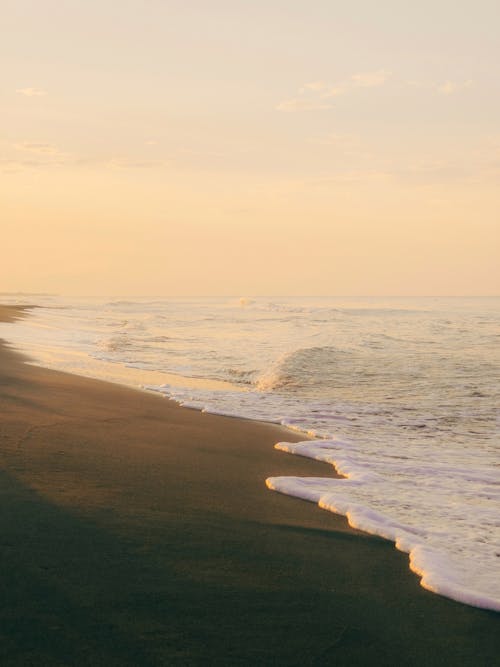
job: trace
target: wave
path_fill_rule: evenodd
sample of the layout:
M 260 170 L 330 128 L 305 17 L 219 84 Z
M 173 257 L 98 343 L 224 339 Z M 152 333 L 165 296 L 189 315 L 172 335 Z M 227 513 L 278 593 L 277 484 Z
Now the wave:
M 131 342 L 127 335 L 123 334 L 119 335 L 115 335 L 105 338 L 100 339 L 97 344 L 98 349 L 103 351 L 118 352 L 125 349 L 130 346 Z
M 104 309 L 105 308 L 110 307 L 131 306 L 137 305 L 141 305 L 141 302 L 136 301 L 124 300 L 116 300 L 114 301 L 110 301 L 103 304 Z
M 223 376 L 227 375 L 231 381 L 243 384 L 247 384 L 249 385 L 253 383 L 253 378 L 257 372 L 254 370 L 242 370 L 230 367 L 223 369 Z M 227 379 L 226 376 L 222 379 Z
M 270 368 L 262 373 L 255 379 L 254 384 L 259 391 L 287 390 L 311 387 L 316 387 L 328 380 L 334 379 L 337 374 L 345 372 L 340 369 L 352 353 L 330 346 L 315 346 L 308 348 L 302 348 L 286 353 L 272 364 Z
M 376 315 L 392 315 L 396 316 L 401 315 L 420 315 L 431 312 L 423 309 L 397 308 L 381 307 L 369 307 L 355 308 L 343 307 L 338 309 L 341 312 L 351 315 Z

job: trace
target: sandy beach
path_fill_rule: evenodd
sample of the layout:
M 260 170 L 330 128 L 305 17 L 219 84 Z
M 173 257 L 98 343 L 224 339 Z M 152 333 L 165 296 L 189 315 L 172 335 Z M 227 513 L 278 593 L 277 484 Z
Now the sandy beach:
M 331 467 L 273 450 L 276 441 L 303 439 L 277 426 L 195 412 L 146 392 L 27 365 L 19 354 L 0 344 L 0 447 L 1 477 L 0 662 L 3 666 L 142 665 L 452 665 L 489 666 L 497 664 L 500 653 L 499 615 L 463 605 L 424 591 L 408 568 L 408 557 L 388 542 L 351 530 L 344 519 L 318 509 L 314 505 L 269 491 L 264 479 L 277 475 L 333 476 Z M 21 308 L 0 307 L 2 321 L 26 315 Z

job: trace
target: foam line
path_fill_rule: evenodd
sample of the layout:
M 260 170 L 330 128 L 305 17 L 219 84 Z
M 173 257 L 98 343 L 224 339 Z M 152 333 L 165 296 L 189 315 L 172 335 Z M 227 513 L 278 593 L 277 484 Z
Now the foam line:
M 281 451 L 314 459 L 334 466 L 344 479 L 309 477 L 271 477 L 266 480 L 267 488 L 315 503 L 321 508 L 346 517 L 350 526 L 394 542 L 397 549 L 409 554 L 409 568 L 421 578 L 421 585 L 430 591 L 469 605 L 492 610 L 500 611 L 500 586 L 491 584 L 491 580 L 481 577 L 482 566 L 491 565 L 491 553 L 486 550 L 482 552 L 479 545 L 468 556 L 476 559 L 477 577 L 470 577 L 471 567 L 464 568 L 463 553 L 456 559 L 450 558 L 454 537 L 431 525 L 426 527 L 402 522 L 394 518 L 390 499 L 386 503 L 384 497 L 384 478 L 356 462 L 356 456 L 349 456 L 349 444 L 332 441 L 306 441 L 297 443 L 279 442 L 274 447 Z M 375 509 L 368 504 L 373 497 L 379 497 L 379 506 Z M 480 481 L 486 483 L 491 482 L 491 475 L 485 475 Z M 381 493 L 373 493 L 378 486 Z M 500 557 L 500 550 L 493 557 Z

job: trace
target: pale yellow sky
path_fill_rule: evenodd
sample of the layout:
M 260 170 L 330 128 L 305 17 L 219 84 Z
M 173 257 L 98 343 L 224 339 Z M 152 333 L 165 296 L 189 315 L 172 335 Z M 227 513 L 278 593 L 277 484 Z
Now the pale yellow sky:
M 146 295 L 253 294 L 498 294 L 500 290 L 500 106 L 499 45 L 500 5 L 496 2 L 434 2 L 303 0 L 196 0 L 100 0 L 3 0 L 0 32 L 2 71 L 0 94 L 0 219 L 3 252 L 0 267 L 0 291 Z

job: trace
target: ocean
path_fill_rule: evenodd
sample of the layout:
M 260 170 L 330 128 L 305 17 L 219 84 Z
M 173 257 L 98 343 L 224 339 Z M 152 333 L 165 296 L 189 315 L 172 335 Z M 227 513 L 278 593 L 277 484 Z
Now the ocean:
M 325 478 L 274 477 L 263 481 L 269 488 L 318 503 L 321 508 L 347 516 L 352 526 L 395 542 L 397 548 L 409 554 L 409 563 L 427 589 L 467 604 L 500 611 L 500 298 L 389 297 L 129 298 L 1 297 L 3 303 L 38 303 L 30 317 L 12 324 L 0 324 L 0 336 L 42 366 L 156 391 L 188 408 L 277 423 L 304 434 L 304 442 L 276 444 L 283 452 L 315 458 L 334 466 L 346 479 L 332 479 L 325 464 Z

